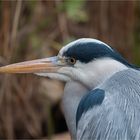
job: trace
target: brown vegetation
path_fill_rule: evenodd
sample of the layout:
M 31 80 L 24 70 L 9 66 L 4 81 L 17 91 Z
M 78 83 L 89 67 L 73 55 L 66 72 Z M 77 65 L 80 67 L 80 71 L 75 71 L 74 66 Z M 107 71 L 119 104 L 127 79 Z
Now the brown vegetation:
M 140 7 L 137 6 L 140 2 L 132 1 L 117 2 L 105 1 L 95 1 L 77 0 L 79 1 L 72 0 L 68 1 L 56 0 L 50 0 L 28 1 L 21 0 L 9 1 L 2 0 L 0 3 L 0 65 L 5 65 L 10 63 L 55 55 L 62 46 L 71 40 L 83 37 L 97 38 L 102 40 L 116 48 L 130 60 L 132 61 L 136 60 L 140 60 L 140 56 L 134 54 L 140 50 L 138 46 L 140 41 L 139 37 L 134 37 L 139 35 L 140 26 L 138 26 L 140 18 Z M 59 82 L 50 80 L 32 75 L 0 75 L 0 138 L 4 139 L 29 138 L 37 138 L 50 137 L 53 133 L 66 130 L 65 123 L 61 111 L 59 102 L 62 95 L 63 84 Z M 51 94 L 56 95 L 57 98 L 50 96 Z

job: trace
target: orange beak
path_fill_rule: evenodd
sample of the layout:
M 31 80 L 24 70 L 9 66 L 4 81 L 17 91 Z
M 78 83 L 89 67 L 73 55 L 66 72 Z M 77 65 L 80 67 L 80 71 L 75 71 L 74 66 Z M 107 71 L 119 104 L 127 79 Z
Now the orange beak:
M 57 72 L 57 71 L 60 67 L 60 65 L 58 63 L 59 61 L 57 56 L 53 57 L 41 59 L 34 60 L 28 61 L 12 64 L 6 66 L 0 67 L 0 73 L 34 73 L 49 72 Z

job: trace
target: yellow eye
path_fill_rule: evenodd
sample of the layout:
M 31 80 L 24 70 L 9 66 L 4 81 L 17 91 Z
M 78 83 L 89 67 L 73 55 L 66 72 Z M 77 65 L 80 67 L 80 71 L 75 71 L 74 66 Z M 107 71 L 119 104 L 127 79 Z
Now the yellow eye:
M 76 59 L 72 57 L 70 58 L 69 59 L 69 63 L 73 65 L 76 63 Z

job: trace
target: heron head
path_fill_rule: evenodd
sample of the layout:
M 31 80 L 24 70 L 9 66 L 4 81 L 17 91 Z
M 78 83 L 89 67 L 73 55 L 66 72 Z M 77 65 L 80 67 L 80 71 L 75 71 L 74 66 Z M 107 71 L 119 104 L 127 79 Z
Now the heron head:
M 81 83 L 89 87 L 91 87 L 95 86 L 108 77 L 115 72 L 126 68 L 128 63 L 120 55 L 109 46 L 106 44 L 98 40 L 94 39 L 87 38 L 83 38 L 72 42 L 65 46 L 59 51 L 58 55 L 53 57 L 40 59 L 18 63 L 13 64 L 5 66 L 0 68 L 0 73 L 34 73 L 38 75 L 43 76 L 49 77 L 53 79 L 58 79 L 66 82 L 71 81 L 73 80 Z

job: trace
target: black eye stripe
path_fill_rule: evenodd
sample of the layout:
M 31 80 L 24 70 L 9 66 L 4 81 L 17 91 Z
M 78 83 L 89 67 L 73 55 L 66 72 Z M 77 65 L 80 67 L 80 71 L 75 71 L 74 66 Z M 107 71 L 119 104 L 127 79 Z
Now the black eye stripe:
M 100 44 L 95 42 L 87 42 L 83 43 L 79 43 L 79 44 L 77 43 L 72 46 L 66 50 L 63 54 L 64 56 L 69 58 L 73 57 L 77 60 L 79 60 L 79 61 L 84 63 L 88 63 L 95 59 L 107 57 L 117 60 L 123 63 L 127 64 L 126 60 L 124 60 L 122 56 L 116 51 L 112 49 L 110 49 L 107 45 L 103 44 Z

